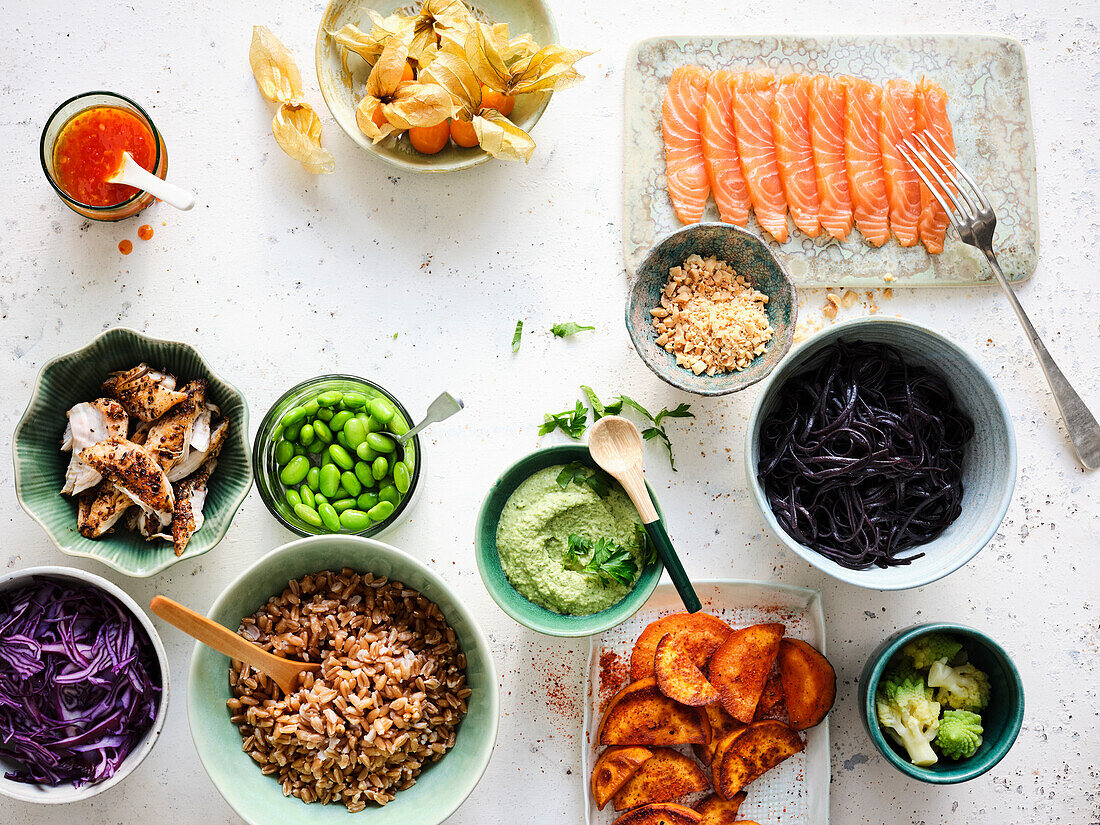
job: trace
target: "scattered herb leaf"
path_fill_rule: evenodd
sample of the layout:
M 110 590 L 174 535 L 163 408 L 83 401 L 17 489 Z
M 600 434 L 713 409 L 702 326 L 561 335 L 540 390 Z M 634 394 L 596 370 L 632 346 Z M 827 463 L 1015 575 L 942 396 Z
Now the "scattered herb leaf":
M 538 432 L 540 436 L 548 434 L 559 428 L 572 438 L 578 440 L 584 433 L 587 427 L 587 409 L 581 401 L 577 401 L 575 408 L 554 414 L 545 413 L 545 419 Z
M 582 561 L 582 557 L 591 554 L 584 566 L 583 572 L 603 578 L 613 580 L 628 587 L 635 582 L 638 572 L 637 565 L 627 549 L 621 547 L 609 538 L 599 538 L 594 543 L 575 534 L 569 534 L 566 553 L 571 560 Z
M 523 328 L 523 320 L 517 320 L 514 333 L 512 340 L 512 349 L 513 353 L 518 352 L 520 346 Z
M 602 498 L 606 498 L 610 493 L 610 478 L 603 472 L 590 467 L 579 461 L 574 461 L 564 467 L 557 476 L 556 482 L 562 489 L 566 489 L 571 482 L 579 486 L 586 484 Z
M 555 323 L 550 329 L 554 336 L 561 338 L 573 335 L 579 332 L 594 330 L 596 326 L 587 326 L 578 324 L 572 321 Z
M 599 399 L 594 390 L 590 387 L 585 385 L 581 385 L 581 389 L 587 397 L 593 413 L 593 421 L 599 420 L 607 414 L 605 407 Z

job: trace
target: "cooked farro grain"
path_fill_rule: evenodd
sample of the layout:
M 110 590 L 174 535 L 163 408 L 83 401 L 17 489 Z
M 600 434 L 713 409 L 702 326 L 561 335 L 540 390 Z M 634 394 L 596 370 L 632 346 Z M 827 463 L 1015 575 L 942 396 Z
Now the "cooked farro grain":
M 384 806 L 398 792 L 413 785 L 425 764 L 438 760 L 455 743 L 456 729 L 467 710 L 466 658 L 439 607 L 402 583 L 345 569 L 338 573 L 326 571 L 291 581 L 286 589 L 241 623 L 239 634 L 269 651 L 286 658 L 323 664 L 319 674 L 307 674 L 298 692 L 286 698 L 269 678 L 241 662 L 233 661 L 229 676 L 233 697 L 227 703 L 232 721 L 241 730 L 243 750 L 282 786 L 283 793 L 307 802 L 342 803 L 352 812 L 363 810 L 370 801 Z
M 756 356 L 763 353 L 774 332 L 768 321 L 766 310 L 768 296 L 756 290 L 746 278 L 737 274 L 727 262 L 692 254 L 682 265 L 671 269 L 658 306 L 650 311 L 657 334 L 656 343 L 675 356 L 677 364 L 691 370 L 697 375 L 705 371 L 707 375 L 744 370 Z

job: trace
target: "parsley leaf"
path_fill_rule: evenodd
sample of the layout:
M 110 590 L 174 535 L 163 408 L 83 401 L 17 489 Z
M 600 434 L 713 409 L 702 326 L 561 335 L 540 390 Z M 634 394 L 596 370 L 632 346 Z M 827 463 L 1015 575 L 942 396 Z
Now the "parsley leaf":
M 515 329 L 512 341 L 512 349 L 513 353 L 518 352 L 520 346 L 522 333 L 524 324 L 522 320 L 518 320 L 516 323 Z
M 556 482 L 562 489 L 566 489 L 570 483 L 580 486 L 586 484 L 602 498 L 606 498 L 610 493 L 610 478 L 601 471 L 590 467 L 579 461 L 574 461 L 567 465 L 561 470 L 556 478 Z
M 596 421 L 608 414 L 605 407 L 591 387 L 585 385 L 581 385 L 581 389 L 585 394 L 588 400 L 593 413 L 593 420 Z
M 654 423 L 659 427 L 663 418 L 694 418 L 694 414 L 690 412 L 689 404 L 682 403 L 672 410 L 666 408 L 661 410 L 654 419 Z
M 554 414 L 549 413 L 545 414 L 545 419 L 538 432 L 539 436 L 548 434 L 559 428 L 576 441 L 582 436 L 587 426 L 587 409 L 581 401 L 577 401 L 575 408 Z
M 583 569 L 584 573 L 615 581 L 628 587 L 635 582 L 638 571 L 638 567 L 628 550 L 621 547 L 609 538 L 599 538 L 594 543 L 575 534 L 569 534 L 566 554 L 568 559 L 580 562 L 583 556 L 591 554 Z
M 554 336 L 561 338 L 573 335 L 579 332 L 584 331 L 594 330 L 595 326 L 584 326 L 571 321 L 555 323 L 550 329 Z

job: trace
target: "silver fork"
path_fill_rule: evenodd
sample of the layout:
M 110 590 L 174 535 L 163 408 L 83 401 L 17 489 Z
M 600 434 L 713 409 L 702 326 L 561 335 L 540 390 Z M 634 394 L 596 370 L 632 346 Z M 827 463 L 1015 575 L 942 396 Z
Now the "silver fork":
M 1100 468 L 1100 425 L 1054 361 L 1022 307 L 1004 275 L 992 247 L 996 220 L 994 211 L 970 174 L 960 166 L 930 132 L 925 131 L 903 141 L 896 147 L 943 208 L 960 239 L 983 252 L 998 282 L 1007 296 L 1030 341 L 1048 381 L 1080 462 L 1089 470 Z M 968 186 L 960 185 L 960 177 Z

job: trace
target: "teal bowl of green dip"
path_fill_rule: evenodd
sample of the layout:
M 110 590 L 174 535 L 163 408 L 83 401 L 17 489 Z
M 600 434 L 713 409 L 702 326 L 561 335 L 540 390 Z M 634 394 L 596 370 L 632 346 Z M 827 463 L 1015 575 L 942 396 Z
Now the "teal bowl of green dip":
M 497 542 L 499 526 L 509 500 L 519 487 L 530 480 L 541 488 L 548 486 L 539 474 L 547 469 L 577 462 L 595 471 L 595 466 L 586 445 L 568 444 L 542 448 L 521 458 L 506 469 L 488 491 L 478 515 L 475 531 L 475 553 L 478 569 L 487 591 L 502 610 L 522 625 L 543 634 L 562 637 L 582 637 L 599 633 L 616 626 L 635 614 L 649 598 L 659 581 L 664 569 L 659 560 L 650 561 L 642 567 L 633 583 L 616 602 L 596 611 L 582 615 L 562 613 L 529 599 L 514 586 L 505 572 Z M 562 575 L 563 567 L 534 572 L 544 577 L 543 582 L 559 581 L 562 588 L 570 588 L 577 575 Z M 572 514 L 547 512 L 548 526 L 571 532 L 576 523 Z M 606 596 L 598 575 L 592 574 L 595 603 Z M 539 594 L 548 604 L 556 601 L 555 593 L 548 589 Z M 569 484 L 569 491 L 577 497 L 574 486 L 586 494 L 591 492 L 586 486 Z M 617 503 L 614 508 L 615 520 L 620 523 L 624 515 Z M 528 536 L 533 543 L 543 540 L 537 531 Z M 661 510 L 653 491 L 649 488 L 659 514 Z M 613 480 L 613 489 L 625 496 Z M 631 510 L 631 518 L 638 519 L 636 511 Z M 553 564 L 556 559 L 549 559 L 547 565 Z

